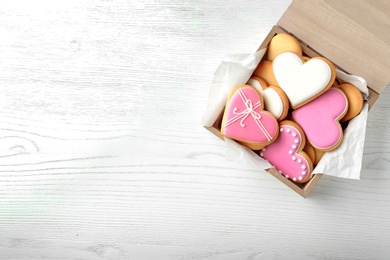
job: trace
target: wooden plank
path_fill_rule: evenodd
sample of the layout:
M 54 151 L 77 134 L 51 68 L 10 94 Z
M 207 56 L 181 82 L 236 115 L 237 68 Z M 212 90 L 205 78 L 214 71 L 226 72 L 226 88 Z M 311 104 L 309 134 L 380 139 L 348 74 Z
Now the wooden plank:
M 390 43 L 389 39 L 390 25 L 390 5 L 388 1 L 338 1 L 328 0 L 324 1 L 320 0 L 308 1 L 295 0 L 277 23 L 282 27 L 300 39 L 317 52 L 333 61 L 339 67 L 351 74 L 362 76 L 366 80 L 369 87 L 380 94 L 390 81 L 390 74 L 388 73 L 390 66 Z

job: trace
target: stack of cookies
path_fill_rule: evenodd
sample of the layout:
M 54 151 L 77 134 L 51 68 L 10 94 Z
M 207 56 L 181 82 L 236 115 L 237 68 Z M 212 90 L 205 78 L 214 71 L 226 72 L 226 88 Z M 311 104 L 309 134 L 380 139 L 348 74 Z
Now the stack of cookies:
M 229 95 L 222 120 L 221 131 L 222 135 L 233 139 L 255 151 L 263 158 L 269 161 L 280 174 L 297 183 L 303 183 L 310 180 L 313 169 L 325 152 L 337 149 L 343 138 L 343 132 L 349 121 L 360 113 L 364 101 L 361 93 L 354 85 L 347 83 L 340 84 L 336 76 L 335 66 L 330 61 L 322 57 L 308 57 L 304 55 L 300 44 L 295 38 L 288 34 L 278 34 L 271 40 L 265 57 L 260 63 L 247 83 L 236 87 Z

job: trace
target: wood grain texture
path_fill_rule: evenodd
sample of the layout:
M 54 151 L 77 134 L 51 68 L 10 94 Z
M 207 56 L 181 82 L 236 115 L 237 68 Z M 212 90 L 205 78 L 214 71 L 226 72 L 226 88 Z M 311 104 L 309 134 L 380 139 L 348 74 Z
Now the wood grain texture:
M 226 54 L 254 52 L 291 1 L 270 1 L 231 0 L 220 2 L 198 1 L 41 1 L 0 1 L 0 259 L 208 259 L 385 259 L 390 253 L 387 243 L 390 237 L 390 133 L 390 88 L 386 89 L 370 112 L 360 181 L 345 180 L 324 176 L 308 199 L 302 199 L 271 176 L 259 174 L 253 166 L 227 161 L 225 144 L 201 127 L 200 118 L 207 104 L 209 87 L 214 71 Z

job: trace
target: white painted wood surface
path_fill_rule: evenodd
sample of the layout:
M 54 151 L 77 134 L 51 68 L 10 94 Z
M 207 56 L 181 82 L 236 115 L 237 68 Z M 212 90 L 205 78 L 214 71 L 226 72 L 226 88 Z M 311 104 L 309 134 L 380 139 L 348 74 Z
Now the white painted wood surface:
M 225 144 L 201 127 L 200 119 L 207 103 L 209 85 L 215 69 L 226 54 L 253 52 L 287 7 L 290 0 L 278 1 L 231 0 L 225 1 L 102 1 L 83 0 L 49 1 L 8 0 L 0 3 L 0 259 L 208 259 L 387 259 L 390 255 L 390 133 L 390 89 L 386 90 L 370 112 L 360 181 L 323 177 L 308 199 L 302 199 L 271 176 L 258 173 L 252 166 L 226 161 Z

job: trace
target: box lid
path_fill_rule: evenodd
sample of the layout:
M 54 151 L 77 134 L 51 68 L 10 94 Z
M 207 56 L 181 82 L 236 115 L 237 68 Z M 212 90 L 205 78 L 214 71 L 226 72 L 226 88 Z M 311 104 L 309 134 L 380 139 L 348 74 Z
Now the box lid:
M 317 52 L 331 60 L 337 66 L 351 74 L 357 75 L 362 77 L 367 81 L 367 85 L 377 93 L 381 93 L 386 86 L 390 81 L 390 1 L 386 0 L 378 0 L 374 1 L 370 0 L 294 0 L 279 21 L 278 25 L 295 36 Z

